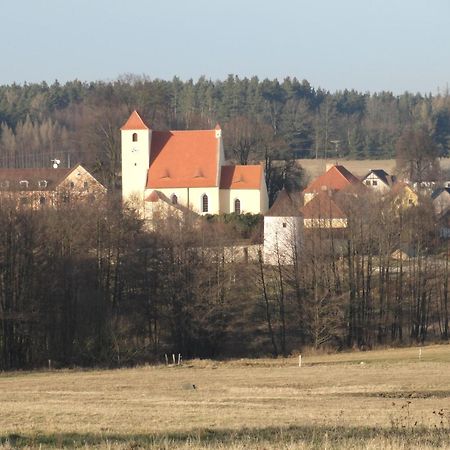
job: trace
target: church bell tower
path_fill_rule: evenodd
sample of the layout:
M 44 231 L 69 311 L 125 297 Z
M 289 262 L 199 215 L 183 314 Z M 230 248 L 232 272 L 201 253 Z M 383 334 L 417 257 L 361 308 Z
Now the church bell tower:
M 121 137 L 122 197 L 122 201 L 139 202 L 138 207 L 142 208 L 144 197 L 150 160 L 150 152 L 152 132 L 139 115 L 137 111 L 133 111 L 126 123 L 121 127 Z

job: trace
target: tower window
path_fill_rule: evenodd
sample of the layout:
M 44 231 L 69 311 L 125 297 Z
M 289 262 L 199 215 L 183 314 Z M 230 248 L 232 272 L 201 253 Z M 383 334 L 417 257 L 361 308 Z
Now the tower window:
M 202 197 L 202 212 L 208 212 L 208 197 L 205 193 Z
M 138 135 L 137 133 L 133 133 L 132 136 L 132 140 L 133 142 L 137 142 L 138 140 Z
M 178 199 L 176 195 L 177 194 L 172 194 L 171 199 L 171 203 L 175 205 L 179 204 L 178 203 Z
M 234 211 L 236 214 L 240 214 L 241 212 L 241 204 L 239 199 L 236 199 L 234 202 Z
M 44 205 L 46 202 L 46 198 L 43 196 L 41 196 L 39 200 L 40 205 Z

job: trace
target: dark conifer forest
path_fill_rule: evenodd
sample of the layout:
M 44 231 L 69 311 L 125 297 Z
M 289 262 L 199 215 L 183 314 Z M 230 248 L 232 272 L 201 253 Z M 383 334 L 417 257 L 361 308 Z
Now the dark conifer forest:
M 131 111 L 136 108 L 153 129 L 201 129 L 214 127 L 218 122 L 224 130 L 225 147 L 228 158 L 242 164 L 264 160 L 290 160 L 294 158 L 328 158 L 337 156 L 355 159 L 378 159 L 396 157 L 396 142 L 406 129 L 423 129 L 429 135 L 438 156 L 447 156 L 450 146 L 450 98 L 447 91 L 432 95 L 409 93 L 395 95 L 390 92 L 367 93 L 350 90 L 334 92 L 311 86 L 308 81 L 287 77 L 284 81 L 253 78 L 241 78 L 231 75 L 225 80 L 209 80 L 203 77 L 195 81 L 149 79 L 143 76 L 126 75 L 114 81 L 82 82 L 76 80 L 61 84 L 56 81 L 50 85 L 46 83 L 0 86 L 0 167 L 47 167 L 51 158 L 59 158 L 66 165 L 82 162 L 111 189 L 119 187 L 120 160 L 119 129 Z

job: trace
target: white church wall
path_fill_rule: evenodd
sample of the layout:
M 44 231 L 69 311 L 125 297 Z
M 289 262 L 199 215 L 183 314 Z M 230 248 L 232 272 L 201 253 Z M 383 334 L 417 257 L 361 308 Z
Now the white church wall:
M 235 212 L 235 200 L 239 198 L 241 213 L 243 214 L 247 213 L 258 214 L 261 212 L 260 206 L 261 202 L 261 195 L 259 190 L 255 189 L 220 189 L 220 197 L 221 213 L 231 213 Z

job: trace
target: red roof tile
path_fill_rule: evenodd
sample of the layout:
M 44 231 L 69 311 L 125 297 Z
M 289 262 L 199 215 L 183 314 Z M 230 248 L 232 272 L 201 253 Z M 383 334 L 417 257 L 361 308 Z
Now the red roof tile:
M 305 205 L 300 209 L 305 219 L 343 219 L 347 218 L 347 216 L 330 196 L 327 192 L 321 192 Z
M 149 129 L 140 116 L 135 109 L 130 116 L 127 121 L 121 128 L 121 130 L 147 130 Z
M 237 165 L 235 166 L 223 166 L 221 170 L 220 189 L 260 189 L 262 177 L 262 165 Z
M 355 184 L 361 184 L 360 180 L 356 177 L 343 166 L 335 165 L 326 172 L 312 181 L 307 187 L 304 191 L 305 193 L 320 192 L 324 190 L 333 190 L 338 191 Z
M 218 141 L 213 130 L 202 130 L 200 131 L 153 131 L 152 136 L 150 160 L 147 182 L 147 188 L 154 188 L 213 187 L 218 186 L 218 164 L 219 152 Z

